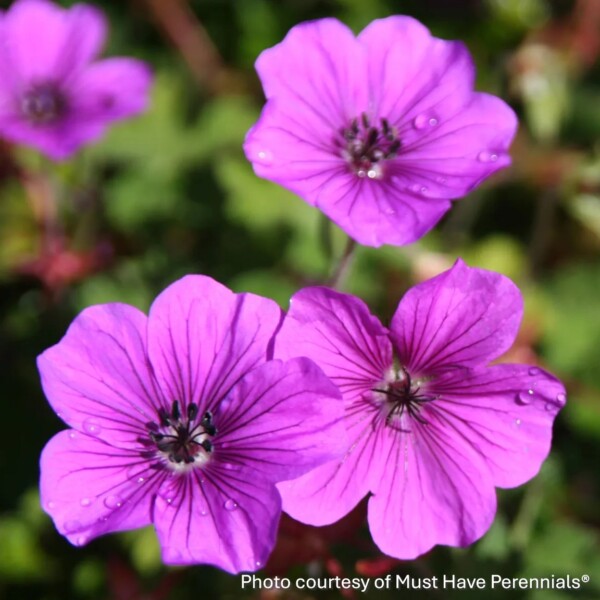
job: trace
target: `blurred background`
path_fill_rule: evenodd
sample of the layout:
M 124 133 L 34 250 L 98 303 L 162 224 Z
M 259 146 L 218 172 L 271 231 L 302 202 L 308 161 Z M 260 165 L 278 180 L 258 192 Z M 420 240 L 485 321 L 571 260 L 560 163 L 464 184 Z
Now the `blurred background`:
M 238 291 L 252 291 L 274 298 L 285 308 L 290 295 L 301 286 L 326 280 L 346 241 L 335 227 L 329 244 L 318 212 L 276 185 L 256 178 L 240 149 L 245 133 L 257 118 L 264 99 L 252 65 L 260 51 L 280 41 L 293 25 L 308 19 L 334 15 L 358 31 L 375 18 L 402 13 L 418 17 L 439 37 L 465 40 L 478 66 L 478 88 L 501 96 L 517 110 L 522 125 L 512 151 L 514 165 L 459 202 L 435 230 L 419 243 L 404 248 L 358 249 L 343 288 L 362 297 L 386 321 L 406 288 L 445 269 L 460 255 L 471 265 L 500 271 L 513 279 L 525 293 L 526 313 L 519 338 L 505 359 L 544 366 L 566 382 L 570 400 L 556 421 L 554 449 L 538 477 L 518 490 L 498 490 L 499 510 L 493 527 L 481 541 L 466 549 L 437 548 L 416 561 L 396 561 L 380 556 L 364 525 L 364 504 L 337 525 L 319 529 L 302 526 L 284 517 L 277 547 L 263 575 L 311 576 L 387 574 L 530 577 L 590 574 L 591 582 L 580 591 L 403 591 L 403 598 L 520 598 L 533 600 L 600 599 L 600 33 L 600 1 L 587 0 L 97 0 L 113 25 L 106 53 L 137 56 L 151 63 L 157 76 L 150 112 L 115 127 L 101 143 L 85 149 L 69 162 L 53 165 L 35 152 L 0 141 L 0 373 L 2 408 L 0 447 L 0 599 L 47 600 L 91 599 L 148 600 L 207 598 L 338 598 L 341 592 L 241 592 L 239 579 L 211 567 L 167 568 L 161 565 L 157 542 L 151 529 L 104 537 L 83 548 L 70 547 L 40 508 L 37 487 L 39 453 L 48 439 L 64 427 L 43 398 L 35 365 L 36 355 L 58 341 L 75 315 L 87 305 L 112 301 L 128 302 L 145 310 L 159 290 L 186 273 L 207 273 Z M 398 597 L 399 592 L 370 592 L 372 597 Z

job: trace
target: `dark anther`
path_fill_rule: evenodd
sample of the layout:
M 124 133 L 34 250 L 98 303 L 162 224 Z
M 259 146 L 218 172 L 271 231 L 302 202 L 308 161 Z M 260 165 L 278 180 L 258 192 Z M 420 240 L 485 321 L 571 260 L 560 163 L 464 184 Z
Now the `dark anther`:
M 180 410 L 179 401 L 175 400 L 172 404 L 172 408 L 171 415 L 173 420 L 175 421 L 179 421 L 180 417 Z
M 189 421 L 193 421 L 196 419 L 198 412 L 198 408 L 197 404 L 193 403 L 189 403 L 187 409 L 187 416 Z
M 335 140 L 342 156 L 348 163 L 354 172 L 359 176 L 380 179 L 383 175 L 382 163 L 389 159 L 395 158 L 402 145 L 398 133 L 397 128 L 390 124 L 386 118 L 380 118 L 380 126 L 372 125 L 367 113 L 363 113 L 360 117 L 352 119 L 347 127 L 340 130 L 340 137 Z
M 163 408 L 160 408 L 158 411 L 159 421 L 160 419 L 160 424 L 164 427 L 169 426 L 170 422 L 170 416 L 168 412 Z
M 217 431 L 213 421 L 213 416 L 210 411 L 206 411 L 198 423 L 199 406 L 191 401 L 185 409 L 185 416 L 182 416 L 182 404 L 177 400 L 172 402 L 170 414 L 165 408 L 158 409 L 159 425 L 153 422 L 146 423 L 147 437 L 139 436 L 138 441 L 143 448 L 139 454 L 148 458 L 160 458 L 160 454 L 171 463 L 179 465 L 195 463 L 200 454 L 210 454 L 213 450 L 213 443 L 209 438 L 215 435 Z M 164 459 L 156 464 L 165 466 Z M 154 451 L 149 449 L 154 446 Z
M 21 111 L 25 118 L 35 125 L 49 125 L 57 122 L 64 116 L 68 109 L 68 105 L 67 100 L 64 94 L 56 84 L 49 82 L 36 85 L 25 92 L 21 98 Z

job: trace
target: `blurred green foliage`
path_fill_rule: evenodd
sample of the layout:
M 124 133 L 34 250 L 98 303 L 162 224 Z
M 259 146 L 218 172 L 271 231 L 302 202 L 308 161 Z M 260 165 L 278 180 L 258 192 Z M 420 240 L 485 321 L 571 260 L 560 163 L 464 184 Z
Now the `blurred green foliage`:
M 103 538 L 77 550 L 60 537 L 39 507 L 36 486 L 38 455 L 48 438 L 63 427 L 42 396 L 35 367 L 35 356 L 60 338 L 76 313 L 91 304 L 121 300 L 146 309 L 159 290 L 185 273 L 206 273 L 234 288 L 272 297 L 285 308 L 289 297 L 298 287 L 325 280 L 345 244 L 344 234 L 332 225 L 330 247 L 324 243 L 324 226 L 319 213 L 280 187 L 255 177 L 240 148 L 246 132 L 259 115 L 263 100 L 252 64 L 261 50 L 280 41 L 290 27 L 304 20 L 335 15 L 358 31 L 372 19 L 398 13 L 414 15 L 442 37 L 464 39 L 474 53 L 480 88 L 500 94 L 517 109 L 522 123 L 513 152 L 515 166 L 457 204 L 441 224 L 421 242 L 406 248 L 358 249 L 344 287 L 364 298 L 381 316 L 389 319 L 402 293 L 416 281 L 441 271 L 462 255 L 469 264 L 504 272 L 519 284 L 526 298 L 526 317 L 510 360 L 539 363 L 566 380 L 570 401 L 556 423 L 553 454 L 536 479 L 519 490 L 499 491 L 499 512 L 491 531 L 468 550 L 438 548 L 417 561 L 398 563 L 395 572 L 416 575 L 450 573 L 462 576 L 532 577 L 589 574 L 593 581 L 579 591 L 537 590 L 433 593 L 404 591 L 403 598 L 518 598 L 540 600 L 600 597 L 599 507 L 600 381 L 600 68 L 597 59 L 600 25 L 590 31 L 594 0 L 395 0 L 197 0 L 190 2 L 189 27 L 204 27 L 223 62 L 223 72 L 207 71 L 201 81 L 145 0 L 97 1 L 107 11 L 113 27 L 108 52 L 147 59 L 157 72 L 152 106 L 146 115 L 115 127 L 103 141 L 62 166 L 53 166 L 25 148 L 2 148 L 4 164 L 0 176 L 0 371 L 3 386 L 2 483 L 0 490 L 0 598 L 42 600 L 148 598 L 236 598 L 242 595 L 238 579 L 208 567 L 169 570 L 162 565 L 152 528 Z M 359 532 L 360 548 L 334 541 L 331 550 L 349 576 L 356 575 L 356 561 L 379 556 L 364 529 Z M 53 252 L 44 247 L 45 207 L 39 203 L 39 186 L 51 186 L 64 243 Z M 324 573 L 322 557 L 316 556 L 310 571 Z M 289 576 L 306 576 L 307 566 L 296 565 Z M 374 597 L 398 597 L 394 591 L 369 594 Z M 321 592 L 319 597 L 339 597 L 335 592 Z

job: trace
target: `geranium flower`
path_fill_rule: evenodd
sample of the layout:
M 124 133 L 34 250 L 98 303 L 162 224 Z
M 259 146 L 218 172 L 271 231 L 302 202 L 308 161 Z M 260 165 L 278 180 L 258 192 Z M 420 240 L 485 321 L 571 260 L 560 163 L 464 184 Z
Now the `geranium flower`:
M 77 317 L 62 340 L 38 358 L 44 392 L 55 411 L 72 429 L 60 432 L 46 445 L 41 458 L 41 498 L 44 509 L 53 519 L 58 531 L 78 546 L 102 534 L 154 524 L 166 564 L 210 563 L 231 572 L 253 571 L 262 566 L 273 547 L 282 503 L 274 483 L 295 477 L 343 453 L 347 447 L 342 406 L 337 389 L 312 362 L 304 358 L 289 361 L 267 360 L 273 334 L 281 321 L 281 311 L 273 301 L 250 294 L 237 295 L 208 277 L 189 276 L 168 287 L 153 303 L 148 317 L 135 308 L 121 303 L 89 307 Z
M 100 51 L 105 39 L 107 27 L 102 12 L 83 3 L 64 9 L 46 0 L 18 0 L 5 12 L 0 12 L 0 135 L 12 141 L 35 147 L 53 159 L 64 159 L 86 143 L 98 140 L 111 122 L 136 115 L 146 108 L 151 80 L 149 69 L 140 61 L 129 58 L 113 58 L 92 62 Z
M 280 484 L 284 510 L 297 520 L 317 526 L 337 521 L 369 493 L 368 520 L 373 539 L 384 553 L 402 559 L 414 558 L 437 544 L 465 546 L 479 538 L 490 526 L 496 510 L 495 487 L 515 487 L 535 476 L 550 449 L 552 422 L 565 401 L 565 389 L 559 381 L 538 367 L 513 364 L 487 365 L 512 346 L 522 315 L 522 298 L 516 286 L 503 275 L 468 267 L 459 260 L 452 269 L 411 289 L 401 301 L 387 330 L 359 299 L 325 288 L 308 288 L 296 293 L 275 345 L 275 356 L 304 355 L 318 363 L 342 390 L 351 445 L 343 460 L 327 464 L 292 482 Z
M 450 207 L 452 200 L 464 196 L 491 174 L 511 163 L 507 151 L 518 124 L 514 112 L 501 100 L 488 94 L 474 92 L 474 64 L 463 43 L 434 38 L 424 26 L 410 17 L 391 17 L 372 22 L 358 37 L 334 18 L 296 25 L 281 43 L 263 52 L 255 63 L 268 101 L 258 122 L 250 131 L 245 142 L 245 152 L 258 176 L 277 182 L 322 211 L 359 243 L 371 246 L 407 244 L 419 238 L 432 228 Z

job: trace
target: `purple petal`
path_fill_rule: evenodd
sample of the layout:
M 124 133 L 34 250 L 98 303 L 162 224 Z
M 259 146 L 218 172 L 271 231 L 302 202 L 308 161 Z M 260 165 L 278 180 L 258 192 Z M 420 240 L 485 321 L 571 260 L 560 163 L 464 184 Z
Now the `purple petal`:
M 273 484 L 263 480 L 260 475 L 251 470 L 232 471 L 225 474 L 217 470 L 209 470 L 204 474 L 195 469 L 185 477 L 166 482 L 156 498 L 153 521 L 161 544 L 163 561 L 168 564 L 183 564 L 202 563 L 215 565 L 231 573 L 257 570 L 263 566 L 274 545 L 281 509 L 281 500 Z
M 104 126 L 112 121 L 129 117 L 144 111 L 148 103 L 148 93 L 153 78 L 147 65 L 139 60 L 128 58 L 112 58 L 100 61 L 88 67 L 76 80 L 72 82 L 70 92 L 74 100 L 73 107 L 73 119 L 92 120 Z
M 498 357 L 510 348 L 516 336 L 522 315 L 523 305 L 520 291 L 509 279 L 499 274 L 467 266 L 459 259 L 451 269 L 432 279 L 415 286 L 403 297 L 393 318 L 391 326 L 392 337 L 402 363 L 413 376 L 430 374 L 437 370 L 457 366 L 481 366 Z
M 297 479 L 281 483 L 277 486 L 282 498 L 283 510 L 295 519 L 313 525 L 320 526 L 336 522 L 351 511 L 381 479 L 384 466 L 378 454 L 377 438 L 384 432 L 382 428 L 373 429 L 372 424 L 373 413 L 368 405 L 357 403 L 346 420 L 348 436 L 352 443 L 342 460 L 331 462 L 315 469 Z
M 54 521 L 59 532 L 64 535 L 75 545 L 83 545 L 92 539 L 105 533 L 132 529 L 150 524 L 153 493 L 160 483 L 161 474 L 147 468 L 146 462 L 135 453 L 117 449 L 96 438 L 70 430 L 61 432 L 52 438 L 43 450 L 40 463 L 41 475 L 40 485 L 42 506 Z
M 434 421 L 424 425 L 415 423 L 411 433 L 400 433 L 388 428 L 376 450 L 377 459 L 385 465 L 383 478 L 373 492 L 368 508 L 369 527 L 375 542 L 383 553 L 402 559 L 413 559 L 437 544 L 465 546 L 480 538 L 490 526 L 496 510 L 495 491 L 488 470 L 480 457 L 462 437 L 453 435 Z
M 348 447 L 342 402 L 338 389 L 311 360 L 300 358 L 284 362 L 273 360 L 255 369 L 243 378 L 230 394 L 215 407 L 214 421 L 218 431 L 218 439 L 215 443 L 215 456 L 225 467 L 234 468 L 245 464 L 267 481 L 276 482 L 297 477 L 327 461 L 340 458 Z
M 1 31 L 4 42 L 3 47 L 6 60 L 10 62 L 17 80 L 25 84 L 34 81 L 61 80 L 71 75 L 88 63 L 99 53 L 105 38 L 107 26 L 101 11 L 82 3 L 67 10 L 45 0 L 17 0 L 5 14 Z
M 499 365 L 475 370 L 462 369 L 450 371 L 429 384 L 429 391 L 441 397 L 430 405 L 441 425 L 469 442 L 482 458 L 491 473 L 494 485 L 500 487 L 512 487 L 520 485 L 535 476 L 550 449 L 553 420 L 566 401 L 565 389 L 560 381 L 538 368 L 524 365 Z
M 144 424 L 155 420 L 156 414 L 154 403 L 158 395 L 145 352 L 147 318 L 142 312 L 130 306 L 121 304 L 109 304 L 87 308 L 76 318 L 61 341 L 38 356 L 38 365 L 45 394 L 57 414 L 71 427 L 121 447 L 128 448 L 137 445 L 136 437 L 145 430 Z
M 321 126 L 344 125 L 345 121 L 358 115 L 368 106 L 364 82 L 366 71 L 366 58 L 350 29 L 335 19 L 322 19 L 294 26 L 280 44 L 262 52 L 256 63 L 256 69 L 262 82 L 267 99 L 278 96 L 297 104 L 292 114 Z
M 289 311 L 275 340 L 274 357 L 283 359 L 304 356 L 313 360 L 340 389 L 346 402 L 350 403 L 383 379 L 385 373 L 392 365 L 392 349 L 387 330 L 381 324 L 377 318 L 370 314 L 368 307 L 358 298 L 323 287 L 309 287 L 301 290 L 292 297 Z
M 235 294 L 221 284 L 206 276 L 187 276 L 171 285 L 156 298 L 151 307 L 148 322 L 148 352 L 168 405 L 175 400 L 197 403 L 202 410 L 213 409 L 216 402 L 228 394 L 231 389 L 250 370 L 266 360 L 270 342 L 281 318 L 281 310 L 274 301 L 251 294 Z
M 466 47 L 460 42 L 447 41 L 433 37 L 425 26 L 411 17 L 397 16 L 374 21 L 360 33 L 358 39 L 368 55 L 369 85 L 373 113 L 388 119 L 393 124 L 410 123 L 421 115 L 441 119 L 449 115 L 454 115 L 469 101 L 473 88 L 475 72 L 473 61 Z M 414 139 L 418 132 L 417 126 L 417 132 L 407 131 L 401 136 L 404 142 Z

